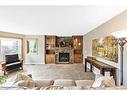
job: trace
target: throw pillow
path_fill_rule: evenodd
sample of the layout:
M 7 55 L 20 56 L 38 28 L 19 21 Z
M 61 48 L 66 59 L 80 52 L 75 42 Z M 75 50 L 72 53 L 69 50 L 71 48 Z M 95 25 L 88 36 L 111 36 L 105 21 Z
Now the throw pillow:
M 15 82 L 17 82 L 21 80 L 31 80 L 33 79 L 29 76 L 21 73 L 18 73 L 16 76 Z
M 102 87 L 100 88 L 105 87 L 114 87 L 115 85 L 115 79 L 114 81 L 113 76 L 109 77 L 102 76 L 101 74 L 97 74 L 95 78 L 95 80 L 92 86 L 93 88 Z
M 115 81 L 112 75 L 111 77 L 105 78 L 105 80 L 103 82 L 103 86 L 106 87 L 115 87 L 116 85 L 115 86 Z
M 35 85 L 34 81 L 28 80 L 20 80 L 22 81 L 18 81 L 16 84 L 17 86 L 24 87 L 32 88 L 36 86 Z
M 96 79 L 95 80 L 92 86 L 93 88 L 102 87 L 102 84 L 105 78 L 106 77 L 100 77 Z

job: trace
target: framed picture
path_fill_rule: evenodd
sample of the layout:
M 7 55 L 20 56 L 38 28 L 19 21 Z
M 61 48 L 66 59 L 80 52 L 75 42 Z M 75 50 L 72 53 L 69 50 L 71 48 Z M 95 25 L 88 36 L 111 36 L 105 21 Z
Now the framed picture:
M 37 43 L 38 45 L 38 40 L 36 39 L 28 39 L 27 42 L 27 53 L 36 53 L 37 55 L 38 51 L 38 48 Z
M 92 55 L 98 57 L 100 57 L 113 62 L 118 63 L 118 45 L 114 43 L 114 39 L 113 41 L 114 37 L 112 36 L 108 36 L 103 38 L 97 39 L 93 39 L 92 42 Z

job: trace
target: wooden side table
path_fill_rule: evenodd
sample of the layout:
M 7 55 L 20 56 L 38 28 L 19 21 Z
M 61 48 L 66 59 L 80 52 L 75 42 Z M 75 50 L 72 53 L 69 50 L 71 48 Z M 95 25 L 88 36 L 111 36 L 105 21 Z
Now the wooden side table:
M 108 65 L 104 63 L 94 59 L 94 60 L 90 58 L 85 58 L 85 72 L 87 72 L 87 63 L 91 64 L 90 65 L 90 72 L 94 72 L 92 71 L 93 67 L 93 66 L 99 69 L 100 70 L 100 74 L 104 75 L 105 77 L 105 72 L 109 71 L 110 72 L 110 76 L 113 76 L 116 82 L 116 68 L 112 66 Z

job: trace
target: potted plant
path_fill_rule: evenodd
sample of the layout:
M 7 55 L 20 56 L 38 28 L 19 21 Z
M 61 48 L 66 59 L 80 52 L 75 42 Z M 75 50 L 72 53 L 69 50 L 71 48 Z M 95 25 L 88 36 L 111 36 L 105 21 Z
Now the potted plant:
M 0 74 L 0 84 L 2 84 L 6 82 L 6 76 L 2 76 L 4 75 L 1 73 Z

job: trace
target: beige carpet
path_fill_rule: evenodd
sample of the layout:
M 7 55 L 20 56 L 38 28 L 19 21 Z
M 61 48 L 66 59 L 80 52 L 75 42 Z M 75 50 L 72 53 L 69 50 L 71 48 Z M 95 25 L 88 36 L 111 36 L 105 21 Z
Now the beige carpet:
M 94 79 L 94 74 L 90 72 L 85 72 L 84 64 L 38 64 L 34 65 L 30 64 L 26 64 L 25 66 L 24 64 L 24 69 L 22 70 L 14 71 L 10 73 L 9 72 L 9 77 L 11 77 L 11 78 L 15 76 L 17 72 L 25 73 L 30 74 L 32 74 L 34 80 L 35 79 L 68 79 L 79 80 L 83 80 L 87 79 L 91 80 Z

